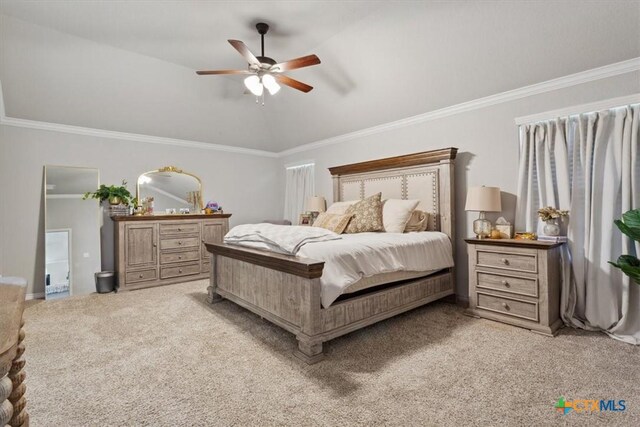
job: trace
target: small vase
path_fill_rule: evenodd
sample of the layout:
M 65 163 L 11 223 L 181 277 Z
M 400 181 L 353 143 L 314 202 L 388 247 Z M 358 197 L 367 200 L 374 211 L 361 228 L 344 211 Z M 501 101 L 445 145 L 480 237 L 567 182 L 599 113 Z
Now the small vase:
M 114 196 L 109 198 L 109 204 L 112 205 L 117 205 L 121 204 L 121 198 L 117 196 Z
M 551 236 L 559 236 L 560 232 L 560 227 L 555 219 L 545 221 L 545 226 L 544 224 L 543 231 L 544 235 Z

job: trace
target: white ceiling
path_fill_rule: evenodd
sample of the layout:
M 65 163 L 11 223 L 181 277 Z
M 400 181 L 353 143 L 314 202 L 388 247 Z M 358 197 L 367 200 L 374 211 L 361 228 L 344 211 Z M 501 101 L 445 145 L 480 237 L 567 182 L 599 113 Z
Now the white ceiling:
M 640 1 L 492 1 L 488 2 L 274 1 L 231 2 L 207 1 L 2 1 L 0 5 L 0 79 L 3 85 L 7 114 L 14 117 L 277 151 L 584 70 L 640 56 Z M 246 65 L 226 40 L 232 38 L 243 40 L 257 55 L 260 41 L 253 24 L 262 20 L 273 26 L 265 41 L 266 54 L 280 61 L 315 52 L 322 60 L 322 65 L 290 72 L 291 76 L 316 87 L 308 95 L 286 88 L 260 106 L 243 93 L 242 77 L 195 76 L 195 69 L 242 68 Z

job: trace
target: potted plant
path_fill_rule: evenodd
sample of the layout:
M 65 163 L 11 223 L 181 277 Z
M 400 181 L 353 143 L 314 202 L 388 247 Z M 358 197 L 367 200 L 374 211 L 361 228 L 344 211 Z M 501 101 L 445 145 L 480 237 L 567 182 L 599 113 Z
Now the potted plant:
M 545 224 L 543 229 L 543 233 L 548 236 L 558 236 L 560 233 L 560 227 L 557 221 L 560 218 L 568 215 L 569 210 L 560 210 L 550 206 L 538 209 L 538 215 Z
M 132 197 L 131 193 L 126 189 L 126 180 L 123 180 L 121 186 L 110 185 L 112 186 L 101 185 L 95 192 L 88 192 L 84 194 L 83 199 L 94 198 L 92 199 L 97 199 L 101 202 L 107 199 L 111 205 L 117 205 L 122 204 L 126 206 L 130 204 Z
M 624 213 L 621 220 L 615 220 L 614 223 L 623 234 L 636 241 L 640 241 L 640 209 L 631 210 Z M 609 261 L 610 264 L 620 269 L 623 273 L 631 278 L 631 280 L 640 285 L 640 261 L 635 255 L 621 255 L 616 262 Z

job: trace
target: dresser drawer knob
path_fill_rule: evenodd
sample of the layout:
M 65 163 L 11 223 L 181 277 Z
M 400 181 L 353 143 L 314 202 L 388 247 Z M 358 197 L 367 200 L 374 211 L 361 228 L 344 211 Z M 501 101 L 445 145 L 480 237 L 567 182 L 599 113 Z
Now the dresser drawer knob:
M 179 231 L 182 231 L 182 229 L 180 228 L 176 229 Z
M 182 260 L 182 256 L 178 256 L 179 261 L 181 258 Z
M 179 273 L 182 273 L 183 272 L 182 269 L 179 269 Z
M 502 306 L 505 310 L 510 310 L 510 308 L 508 304 L 504 302 L 503 301 Z
M 501 258 L 501 262 L 506 265 L 510 264 L 509 263 L 509 260 L 505 258 Z
M 182 242 L 180 241 L 178 241 L 178 245 L 182 245 Z
M 506 287 L 509 288 L 510 286 L 509 282 L 505 280 L 504 279 L 501 283 Z
M 139 278 L 143 278 L 145 276 L 143 274 L 139 274 Z

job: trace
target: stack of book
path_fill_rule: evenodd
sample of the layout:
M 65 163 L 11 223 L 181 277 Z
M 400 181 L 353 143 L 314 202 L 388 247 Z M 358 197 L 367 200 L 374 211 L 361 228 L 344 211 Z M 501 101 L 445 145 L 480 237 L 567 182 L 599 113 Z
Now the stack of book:
M 122 205 L 109 205 L 109 215 L 110 217 L 119 216 L 125 216 L 129 215 L 129 207 L 121 204 Z
M 539 241 L 553 242 L 556 243 L 564 243 L 568 241 L 568 240 L 567 236 L 551 236 L 541 235 L 537 237 Z

